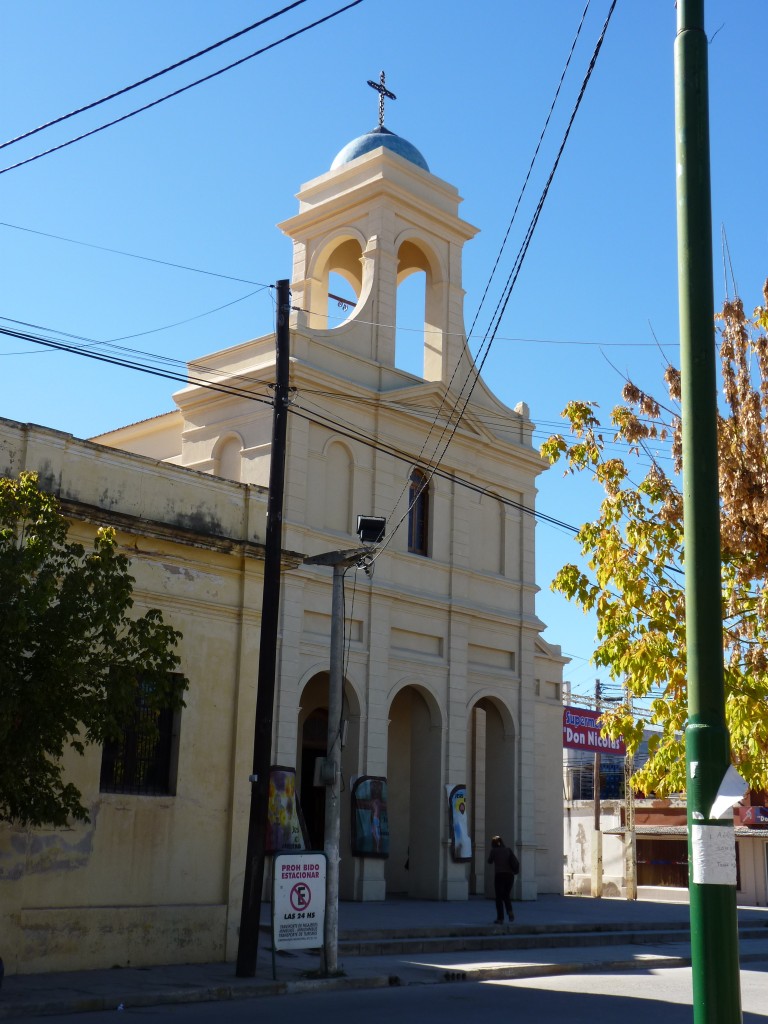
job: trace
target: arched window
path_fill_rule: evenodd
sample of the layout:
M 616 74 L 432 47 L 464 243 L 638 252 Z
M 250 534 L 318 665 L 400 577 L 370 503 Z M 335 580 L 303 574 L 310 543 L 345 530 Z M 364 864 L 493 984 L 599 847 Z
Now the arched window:
M 236 436 L 229 436 L 219 442 L 214 450 L 214 475 L 240 482 L 242 466 L 242 440 Z
M 428 477 L 420 470 L 415 467 L 410 476 L 408 526 L 408 548 L 409 552 L 426 556 L 428 552 L 429 520 L 429 484 Z
M 325 485 L 324 526 L 333 531 L 349 533 L 351 529 L 352 483 L 352 460 L 347 449 L 341 444 L 332 442 L 327 451 L 325 470 L 326 474 Z

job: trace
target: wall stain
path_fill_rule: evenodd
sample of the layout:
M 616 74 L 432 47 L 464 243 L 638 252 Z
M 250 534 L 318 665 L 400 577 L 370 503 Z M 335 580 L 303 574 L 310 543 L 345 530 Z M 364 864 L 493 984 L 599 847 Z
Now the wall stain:
M 202 506 L 189 513 L 183 513 L 174 509 L 168 510 L 172 513 L 174 522 L 181 527 L 193 530 L 199 533 L 219 536 L 223 535 L 223 528 L 220 520 Z
M 178 576 L 189 582 L 194 582 L 199 578 L 201 574 L 192 572 L 191 570 L 186 567 L 163 562 L 162 567 L 168 575 L 173 575 Z
M 15 873 L 20 866 L 23 873 L 28 875 L 41 874 L 59 871 L 71 871 L 80 869 L 86 866 L 92 854 L 96 825 L 100 808 L 97 803 L 91 810 L 91 822 L 84 827 L 67 831 L 59 830 L 48 833 L 31 833 L 28 842 L 24 844 L 25 863 L 13 867 Z
M 38 483 L 41 490 L 51 493 L 55 495 L 59 493 L 60 487 L 60 478 L 49 459 L 41 462 L 37 469 Z

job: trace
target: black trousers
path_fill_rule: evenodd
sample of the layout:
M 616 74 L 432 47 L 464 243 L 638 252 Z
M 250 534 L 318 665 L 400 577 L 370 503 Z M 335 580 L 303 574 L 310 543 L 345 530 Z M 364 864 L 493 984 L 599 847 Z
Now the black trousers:
M 514 880 L 514 875 L 510 872 L 496 873 L 494 881 L 497 918 L 502 921 L 505 909 L 509 920 L 513 919 L 513 914 L 511 900 L 511 891 Z

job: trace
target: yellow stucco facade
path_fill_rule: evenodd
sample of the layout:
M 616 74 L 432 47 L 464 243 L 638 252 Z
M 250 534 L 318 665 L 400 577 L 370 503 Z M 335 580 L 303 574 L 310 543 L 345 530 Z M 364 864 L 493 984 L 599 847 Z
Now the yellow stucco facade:
M 8 971 L 56 970 L 81 965 L 141 964 L 224 958 L 240 908 L 231 879 L 241 875 L 244 855 L 242 828 L 232 828 L 247 812 L 234 778 L 249 775 L 262 580 L 265 497 L 263 491 L 100 447 L 54 431 L 0 420 L 0 473 L 13 476 L 27 469 L 38 473 L 43 486 L 58 495 L 71 522 L 70 538 L 89 545 L 99 525 L 115 526 L 120 547 L 131 559 L 137 614 L 156 606 L 184 635 L 181 667 L 195 687 L 181 715 L 175 796 L 149 797 L 99 793 L 101 748 L 88 747 L 85 757 L 67 757 L 68 776 L 81 791 L 92 820 L 65 830 L 0 827 L 0 947 Z

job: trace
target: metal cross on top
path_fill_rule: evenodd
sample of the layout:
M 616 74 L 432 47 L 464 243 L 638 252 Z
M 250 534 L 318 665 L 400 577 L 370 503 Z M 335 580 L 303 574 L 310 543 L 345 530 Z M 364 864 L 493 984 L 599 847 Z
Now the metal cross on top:
M 382 69 L 380 73 L 380 78 L 379 83 L 369 79 L 367 84 L 379 93 L 379 128 L 383 128 L 384 118 L 384 103 L 385 97 L 395 101 L 396 97 L 395 94 L 385 88 L 385 73 Z

